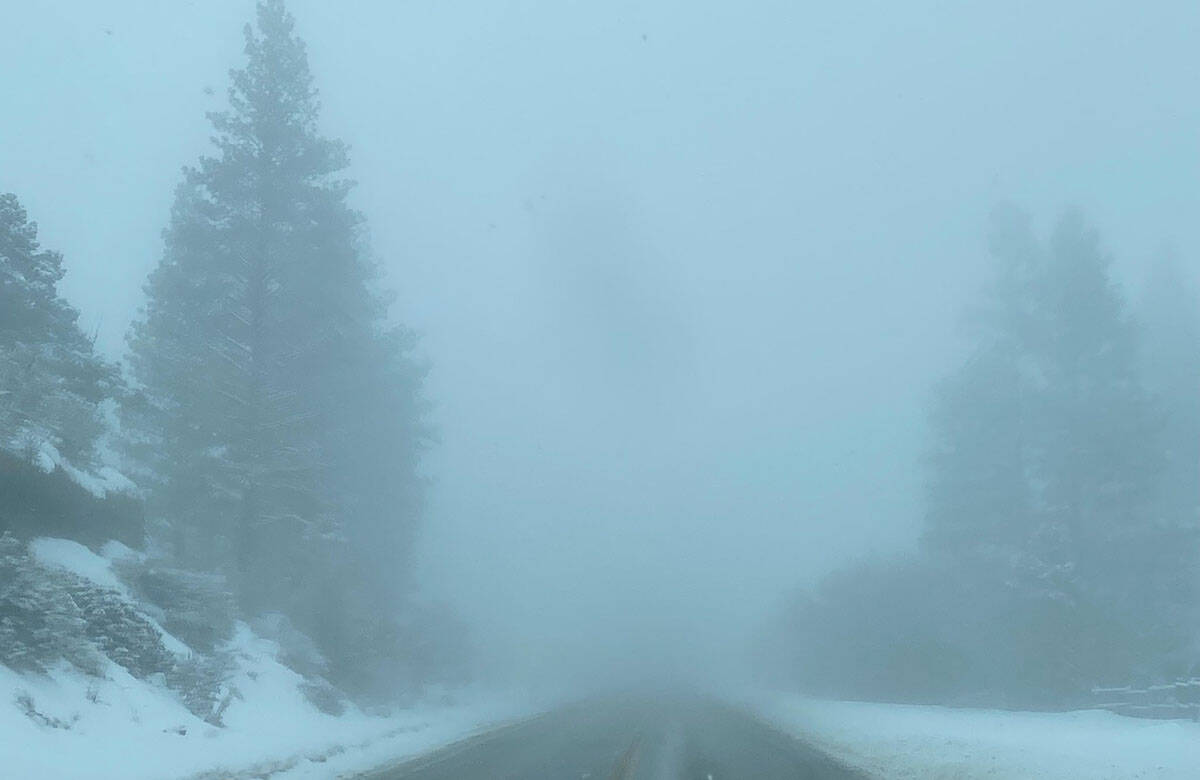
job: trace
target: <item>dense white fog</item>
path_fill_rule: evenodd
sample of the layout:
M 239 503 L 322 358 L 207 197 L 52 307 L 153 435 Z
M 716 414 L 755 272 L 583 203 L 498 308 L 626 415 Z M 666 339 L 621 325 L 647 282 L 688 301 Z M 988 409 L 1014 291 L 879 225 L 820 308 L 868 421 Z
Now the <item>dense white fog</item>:
M 992 277 L 989 214 L 1016 203 L 1048 246 L 1061 214 L 1075 208 L 1096 231 L 1124 312 L 1139 322 L 1151 265 L 1170 250 L 1189 283 L 1199 283 L 1200 105 L 1195 80 L 1200 14 L 1192 3 L 1044 2 L 961 4 L 938 2 L 473 2 L 289 0 L 320 97 L 319 132 L 349 145 L 350 206 L 362 212 L 368 251 L 383 270 L 376 287 L 396 294 L 387 317 L 415 330 L 433 437 L 418 466 L 428 485 L 407 573 L 416 601 L 462 619 L 472 678 L 541 688 L 761 677 L 759 647 L 789 606 L 833 571 L 917 552 L 926 522 L 936 387 L 973 353 L 969 316 Z M 206 111 L 226 111 L 230 68 L 244 67 L 242 26 L 255 17 L 251 0 L 188 2 L 38 0 L 5 8 L 6 43 L 0 51 L 0 192 L 16 192 L 46 247 L 63 252 L 61 292 L 104 358 L 128 361 L 127 336 L 144 303 L 147 276 L 159 263 L 181 168 L 212 152 Z

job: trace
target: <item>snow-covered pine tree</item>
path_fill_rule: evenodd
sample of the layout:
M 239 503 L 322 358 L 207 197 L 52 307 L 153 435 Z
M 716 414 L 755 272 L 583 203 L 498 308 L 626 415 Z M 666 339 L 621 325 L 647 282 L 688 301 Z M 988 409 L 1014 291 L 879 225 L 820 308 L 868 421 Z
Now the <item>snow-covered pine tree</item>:
M 1097 233 L 1076 213 L 1068 213 L 1059 221 L 1050 240 L 1047 264 L 1040 287 L 1041 307 L 1046 313 L 1046 329 L 1036 343 L 1036 355 L 1045 383 L 1037 413 L 1043 455 L 1038 476 L 1046 525 L 1055 529 L 1081 585 L 1095 602 L 1116 606 L 1126 619 L 1151 611 L 1161 602 L 1146 589 L 1148 572 L 1162 571 L 1174 546 L 1153 512 L 1153 499 L 1164 464 L 1159 448 L 1160 426 L 1142 384 L 1138 355 L 1139 334 L 1110 275 L 1111 258 L 1101 247 Z
M 967 360 L 940 383 L 931 410 L 932 446 L 928 456 L 929 471 L 925 541 L 931 549 L 961 557 L 981 555 L 1010 560 L 1022 554 L 1036 525 L 1034 496 L 1028 480 L 1034 445 L 1030 408 L 1038 379 L 1029 357 L 1031 340 L 1035 339 L 1041 315 L 1034 304 L 1035 290 L 1044 255 L 1032 232 L 1029 216 L 1009 204 L 992 212 L 987 243 L 992 262 L 991 274 L 979 302 L 969 310 L 968 329 L 971 342 Z
M 1068 213 L 1058 223 L 1049 241 L 1039 241 L 1021 212 L 1006 206 L 995 213 L 989 245 L 995 262 L 993 280 L 975 312 L 970 358 L 943 382 L 931 413 L 933 436 L 925 538 L 927 548 L 960 563 L 960 575 L 981 583 L 989 579 L 1010 592 L 1007 614 L 1014 672 L 1040 689 L 1075 689 L 1152 664 L 1151 636 L 1164 627 L 1162 594 L 1146 572 L 1177 576 L 1177 543 L 1157 520 L 1151 503 L 1162 464 L 1155 447 L 1159 426 L 1141 384 L 1137 355 L 1138 333 L 1109 274 L 1110 261 L 1093 230 L 1076 214 Z M 991 648 L 988 658 L 1003 658 L 1002 648 Z
M 388 322 L 388 300 L 376 291 L 377 271 L 361 240 L 361 216 L 345 203 L 351 184 L 339 175 L 347 165 L 346 148 L 318 133 L 318 101 L 303 45 L 281 0 L 259 2 L 256 26 L 245 28 L 247 64 L 231 73 L 230 110 L 211 114 L 217 152 L 185 170 L 165 236 L 165 255 L 147 283 L 147 304 L 130 335 L 131 363 L 143 400 L 125 410 L 135 453 L 150 484 L 149 506 L 184 564 L 229 572 L 244 611 L 283 610 L 327 647 L 340 647 L 351 615 L 377 612 L 365 602 L 394 603 L 406 584 L 407 557 L 423 490 L 416 464 L 428 435 L 423 422 L 422 368 L 413 361 L 411 335 Z
M 1047 252 L 1035 235 L 1028 214 L 1007 203 L 992 211 L 988 234 L 990 275 L 978 301 L 968 309 L 968 357 L 939 384 L 930 411 L 931 446 L 928 458 L 924 546 L 933 556 L 932 565 L 955 580 L 955 591 L 968 595 L 973 605 L 945 619 L 971 669 L 971 684 L 1000 691 L 1028 704 L 1056 696 L 1071 684 L 1064 671 L 1077 647 L 1051 635 L 1046 626 L 1076 624 L 1073 573 L 1043 515 L 1038 476 L 1043 454 L 1037 411 L 1046 384 L 1036 355 L 1038 339 L 1044 338 L 1047 316 L 1041 305 Z
M 94 354 L 92 342 L 78 326 L 78 312 L 58 294 L 57 286 L 64 273 L 61 254 L 40 248 L 37 224 L 30 221 L 15 194 L 0 194 L 0 449 L 31 457 L 48 445 L 77 466 L 88 466 L 93 457 L 95 443 L 103 428 L 98 405 L 116 389 L 117 376 L 114 368 Z

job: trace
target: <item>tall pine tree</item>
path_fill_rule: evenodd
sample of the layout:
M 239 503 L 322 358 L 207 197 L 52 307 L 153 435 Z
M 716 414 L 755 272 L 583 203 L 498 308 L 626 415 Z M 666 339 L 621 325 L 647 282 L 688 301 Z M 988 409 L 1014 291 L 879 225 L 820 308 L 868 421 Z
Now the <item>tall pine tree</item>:
M 962 565 L 962 575 L 1009 591 L 1010 640 L 1015 643 L 1014 668 L 1041 671 L 1040 686 L 1078 687 L 1153 664 L 1172 641 L 1157 579 L 1178 576 L 1177 541 L 1155 517 L 1153 499 L 1162 464 L 1157 452 L 1158 420 L 1140 381 L 1137 332 L 1110 277 L 1110 260 L 1093 231 L 1073 212 L 1060 219 L 1049 241 L 1039 241 L 1021 212 L 1006 206 L 995 213 L 990 244 L 994 276 L 977 310 L 970 358 L 944 381 L 932 411 L 933 433 L 925 542 L 928 548 Z
M 1030 409 L 1038 378 L 1028 356 L 1030 343 L 1035 339 L 1041 314 L 1033 304 L 1044 255 L 1032 232 L 1028 216 L 1008 204 L 993 211 L 987 245 L 993 261 L 991 276 L 978 304 L 970 310 L 967 322 L 972 343 L 967 362 L 940 383 L 931 415 L 933 445 L 930 452 L 925 541 L 934 549 L 958 555 L 980 554 L 1009 557 L 1024 549 L 1035 527 L 1034 498 L 1028 479 L 1034 444 Z
M 1052 237 L 1038 302 L 1045 314 L 1045 329 L 1031 348 L 1044 382 L 1036 414 L 1044 451 L 1039 476 L 1044 517 L 1062 546 L 1061 554 L 1076 570 L 1080 579 L 1097 598 L 1139 599 L 1139 584 L 1164 550 L 1150 506 L 1162 465 L 1158 452 L 1159 425 L 1142 384 L 1138 355 L 1139 334 L 1110 275 L 1111 258 L 1101 249 L 1098 236 L 1077 214 L 1069 213 L 1058 224 Z
M 136 454 L 151 484 L 149 505 L 179 557 L 191 565 L 228 571 L 246 612 L 284 611 L 330 648 L 341 648 L 364 628 L 348 624 L 357 614 L 368 620 L 380 604 L 395 604 L 404 591 L 406 565 L 423 489 L 416 465 L 428 434 L 423 423 L 422 368 L 411 359 L 412 339 L 406 331 L 388 324 L 388 300 L 376 290 L 377 270 L 361 241 L 362 216 L 347 206 L 346 148 L 318 133 L 318 101 L 303 45 L 281 0 L 259 2 L 256 28 L 245 27 L 246 66 L 231 72 L 230 110 L 211 114 L 216 152 L 185 171 L 165 234 L 165 254 L 148 281 L 146 308 L 130 334 L 132 368 L 144 401 L 127 412 Z
M 114 368 L 94 354 L 92 342 L 78 326 L 78 312 L 58 294 L 57 286 L 64 274 L 61 254 L 40 248 L 37 229 L 14 194 L 0 194 L 0 449 L 31 456 L 48 445 L 77 466 L 87 466 L 93 458 L 95 442 L 103 428 L 98 405 L 115 391 L 117 378 Z

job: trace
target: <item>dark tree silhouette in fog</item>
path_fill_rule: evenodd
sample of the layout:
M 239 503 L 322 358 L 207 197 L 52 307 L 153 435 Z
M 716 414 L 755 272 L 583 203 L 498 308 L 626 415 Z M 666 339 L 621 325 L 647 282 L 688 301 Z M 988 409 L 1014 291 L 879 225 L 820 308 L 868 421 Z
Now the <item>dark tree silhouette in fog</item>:
M 411 358 L 412 336 L 388 321 L 388 299 L 376 289 L 377 271 L 362 238 L 362 218 L 345 203 L 351 183 L 340 175 L 348 164 L 345 146 L 318 133 L 318 99 L 304 48 L 281 1 L 268 0 L 258 5 L 257 29 L 246 26 L 246 66 L 231 72 L 230 109 L 210 114 L 217 151 L 186 170 L 176 195 L 162 260 L 150 278 L 144 315 L 130 333 L 133 373 L 144 389 L 144 404 L 130 407 L 126 424 L 140 435 L 134 449 L 151 481 L 149 511 L 165 522 L 164 536 L 185 563 L 227 571 L 245 612 L 283 611 L 314 636 L 334 661 L 347 658 L 344 675 L 370 673 L 363 645 L 397 640 L 392 607 L 405 595 L 411 546 L 423 491 L 416 464 L 427 439 L 421 390 L 423 368 Z

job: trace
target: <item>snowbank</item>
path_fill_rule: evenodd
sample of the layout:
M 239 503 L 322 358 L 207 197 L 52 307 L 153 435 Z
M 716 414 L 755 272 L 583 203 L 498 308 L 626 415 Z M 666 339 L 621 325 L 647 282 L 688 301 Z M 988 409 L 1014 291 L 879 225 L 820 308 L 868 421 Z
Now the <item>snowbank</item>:
M 93 552 L 85 546 L 72 540 L 42 537 L 32 540 L 29 544 L 29 551 L 37 562 L 43 566 L 64 570 L 80 576 L 98 586 L 126 595 L 126 590 L 112 571 L 110 560 Z
M 320 712 L 303 693 L 306 679 L 279 661 L 280 647 L 240 622 L 223 650 L 232 657 L 233 669 L 224 689 L 232 692 L 222 715 L 223 729 L 195 716 L 158 673 L 138 679 L 121 666 L 104 659 L 101 676 L 91 675 L 63 662 L 44 675 L 20 673 L 0 664 L 0 772 L 4 777 L 106 780 L 167 780 L 183 778 L 330 778 L 344 772 L 364 770 L 452 742 L 486 726 L 534 713 L 540 708 L 529 700 L 480 693 L 459 695 L 466 704 L 431 704 L 397 711 L 387 716 L 373 716 L 351 707 L 338 716 Z M 67 572 L 138 607 L 112 568 L 112 560 L 137 554 L 117 544 L 106 545 L 102 556 L 70 540 L 44 538 L 31 541 L 28 552 L 39 567 Z M 165 649 L 186 657 L 192 651 L 146 615 L 142 617 L 159 632 Z
M 111 541 L 104 546 L 104 555 L 98 555 L 80 543 L 67 539 L 44 537 L 32 540 L 29 544 L 29 552 L 38 564 L 45 567 L 64 570 L 76 575 L 101 588 L 111 590 L 128 599 L 129 593 L 113 571 L 111 562 L 120 558 L 138 554 L 119 543 Z M 185 644 L 165 630 L 157 621 L 147 615 L 142 616 L 158 633 L 164 646 L 171 652 L 180 656 L 189 656 L 191 651 Z
M 1113 780 L 1131 778 L 1200 778 L 1200 724 L 1194 722 L 1141 720 L 1099 711 L 1039 713 L 818 700 L 786 695 L 761 695 L 752 702 L 755 709 L 767 720 L 878 778 L 1028 780 L 1047 778 L 1070 780 Z
M 103 680 L 61 668 L 48 677 L 18 674 L 0 665 L 0 762 L 6 777 L 105 780 L 168 780 L 175 778 L 278 777 L 293 780 L 334 777 L 345 771 L 366 769 L 458 739 L 483 727 L 525 714 L 519 703 L 496 698 L 460 706 L 428 706 L 404 710 L 387 717 L 373 717 L 354 710 L 337 717 L 320 713 L 294 688 L 293 673 L 261 655 L 247 672 L 258 675 L 254 681 L 244 676 L 237 684 L 253 683 L 227 711 L 227 728 L 212 727 L 189 713 L 167 689 L 133 678 L 114 665 Z

